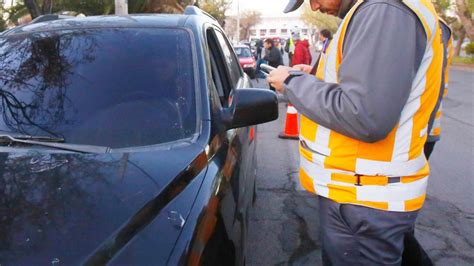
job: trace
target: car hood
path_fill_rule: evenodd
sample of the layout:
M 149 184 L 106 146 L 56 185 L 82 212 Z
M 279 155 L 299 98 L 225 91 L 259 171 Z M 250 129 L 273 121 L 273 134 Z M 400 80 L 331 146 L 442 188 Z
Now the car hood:
M 138 152 L 103 154 L 94 154 L 0 151 L 0 265 L 43 265 L 60 263 L 66 265 L 88 262 L 95 264 L 103 264 L 114 260 L 120 263 L 143 263 L 153 258 L 163 261 L 167 258 L 174 245 L 198 191 L 199 185 L 193 185 L 206 169 L 206 159 L 202 148 L 197 145 L 190 145 L 186 147 Z

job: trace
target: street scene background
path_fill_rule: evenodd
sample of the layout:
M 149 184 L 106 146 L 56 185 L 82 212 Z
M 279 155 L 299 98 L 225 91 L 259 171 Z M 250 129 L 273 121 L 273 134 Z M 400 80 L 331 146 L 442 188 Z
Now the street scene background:
M 474 43 L 468 40 L 474 30 L 467 28 L 466 13 L 473 15 L 474 1 L 462 0 L 457 1 L 433 0 L 437 11 L 453 28 L 455 39 L 455 56 L 453 61 L 456 65 L 450 69 L 449 91 L 443 103 L 442 134 L 441 140 L 437 143 L 430 161 L 431 172 L 426 203 L 419 214 L 416 227 L 416 236 L 436 265 L 474 265 L 474 107 Z M 300 188 L 298 174 L 299 158 L 297 141 L 279 139 L 278 135 L 284 128 L 287 100 L 280 95 L 279 120 L 258 126 L 257 139 L 258 166 L 257 173 L 257 199 L 251 214 L 247 252 L 247 265 L 321 265 L 321 245 L 319 234 L 318 198 Z M 200 6 L 218 20 L 226 31 L 228 37 L 233 43 L 250 42 L 250 38 L 279 37 L 285 41 L 290 35 L 291 29 L 298 28 L 310 39 L 313 49 L 317 41 L 319 30 L 326 28 L 334 32 L 339 20 L 311 12 L 307 5 L 292 14 L 284 15 L 282 11 L 288 0 L 200 0 Z M 74 16 L 87 16 L 113 14 L 113 1 L 29 0 L 0 0 L 0 31 L 30 22 L 35 16 L 58 12 Z M 197 2 L 192 0 L 162 1 L 129 0 L 129 13 L 182 13 L 185 6 Z M 253 79 L 254 88 L 268 89 L 268 83 L 263 79 Z M 288 66 L 287 55 L 283 54 L 284 64 Z M 463 10 L 456 5 L 467 3 Z M 313 52 L 313 61 L 317 58 L 317 54 Z

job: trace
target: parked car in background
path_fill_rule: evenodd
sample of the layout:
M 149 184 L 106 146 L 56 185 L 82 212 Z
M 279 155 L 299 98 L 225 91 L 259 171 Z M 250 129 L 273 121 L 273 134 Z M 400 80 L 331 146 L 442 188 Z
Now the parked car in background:
M 247 75 L 252 79 L 256 77 L 256 62 L 255 58 L 250 49 L 247 45 L 237 45 L 233 47 L 239 59 L 239 62 L 241 66 Z
M 255 56 L 256 50 L 254 44 L 253 46 L 251 42 L 244 42 L 246 41 L 242 42 L 239 44 L 237 45 L 243 45 L 249 47 L 252 55 Z M 237 46 L 236 44 L 235 46 Z
M 257 129 L 254 125 L 276 119 L 278 115 L 277 97 L 272 91 L 250 88 L 250 79 L 243 73 L 233 49 L 218 22 L 196 7 L 187 7 L 184 15 L 134 15 L 127 17 L 107 16 L 45 21 L 15 28 L 0 34 L 0 94 L 1 98 L 0 141 L 0 265 L 245 265 L 250 207 L 255 199 L 256 139 Z

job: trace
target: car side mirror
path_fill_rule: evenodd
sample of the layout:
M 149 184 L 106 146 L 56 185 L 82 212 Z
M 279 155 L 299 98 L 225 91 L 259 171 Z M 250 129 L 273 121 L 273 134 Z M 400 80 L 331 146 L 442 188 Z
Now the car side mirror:
M 226 130 L 234 128 L 244 127 L 263 123 L 275 120 L 278 118 L 278 101 L 277 96 L 273 91 L 262 89 L 253 89 L 244 88 L 235 90 L 230 102 L 230 106 L 221 111 L 221 120 Z

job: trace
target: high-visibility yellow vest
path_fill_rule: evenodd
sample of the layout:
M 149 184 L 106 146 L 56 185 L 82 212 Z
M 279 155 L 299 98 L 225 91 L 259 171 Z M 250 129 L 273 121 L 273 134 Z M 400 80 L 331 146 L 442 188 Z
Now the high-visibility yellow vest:
M 289 42 L 289 53 L 294 54 L 295 50 L 295 46 L 294 42 L 293 37 L 290 37 Z
M 411 211 L 420 209 L 425 199 L 429 172 L 429 166 L 423 152 L 423 147 L 427 138 L 428 120 L 436 104 L 441 82 L 443 52 L 438 17 L 430 0 L 405 0 L 402 2 L 416 14 L 422 23 L 427 37 L 427 47 L 419 69 L 412 84 L 409 98 L 402 111 L 399 122 L 385 139 L 372 143 L 363 142 L 338 133 L 322 126 L 302 115 L 300 135 L 300 180 L 303 187 L 307 190 L 340 203 L 346 203 L 392 211 Z M 342 22 L 325 55 L 321 58 L 316 76 L 320 79 L 330 83 L 338 83 L 339 67 L 343 59 L 342 50 L 346 31 L 353 14 L 364 1 L 360 0 L 351 9 Z
M 447 62 L 446 66 L 444 70 L 444 91 L 442 97 L 441 103 L 438 110 L 437 110 L 431 131 L 429 132 L 429 136 L 438 137 L 440 136 L 441 132 L 441 120 L 443 105 L 443 101 L 448 92 L 449 84 L 449 65 L 451 64 L 451 60 L 453 55 L 453 36 L 452 31 L 448 24 L 440 18 L 440 23 L 443 23 L 450 31 L 451 32 L 450 37 L 447 44 Z

